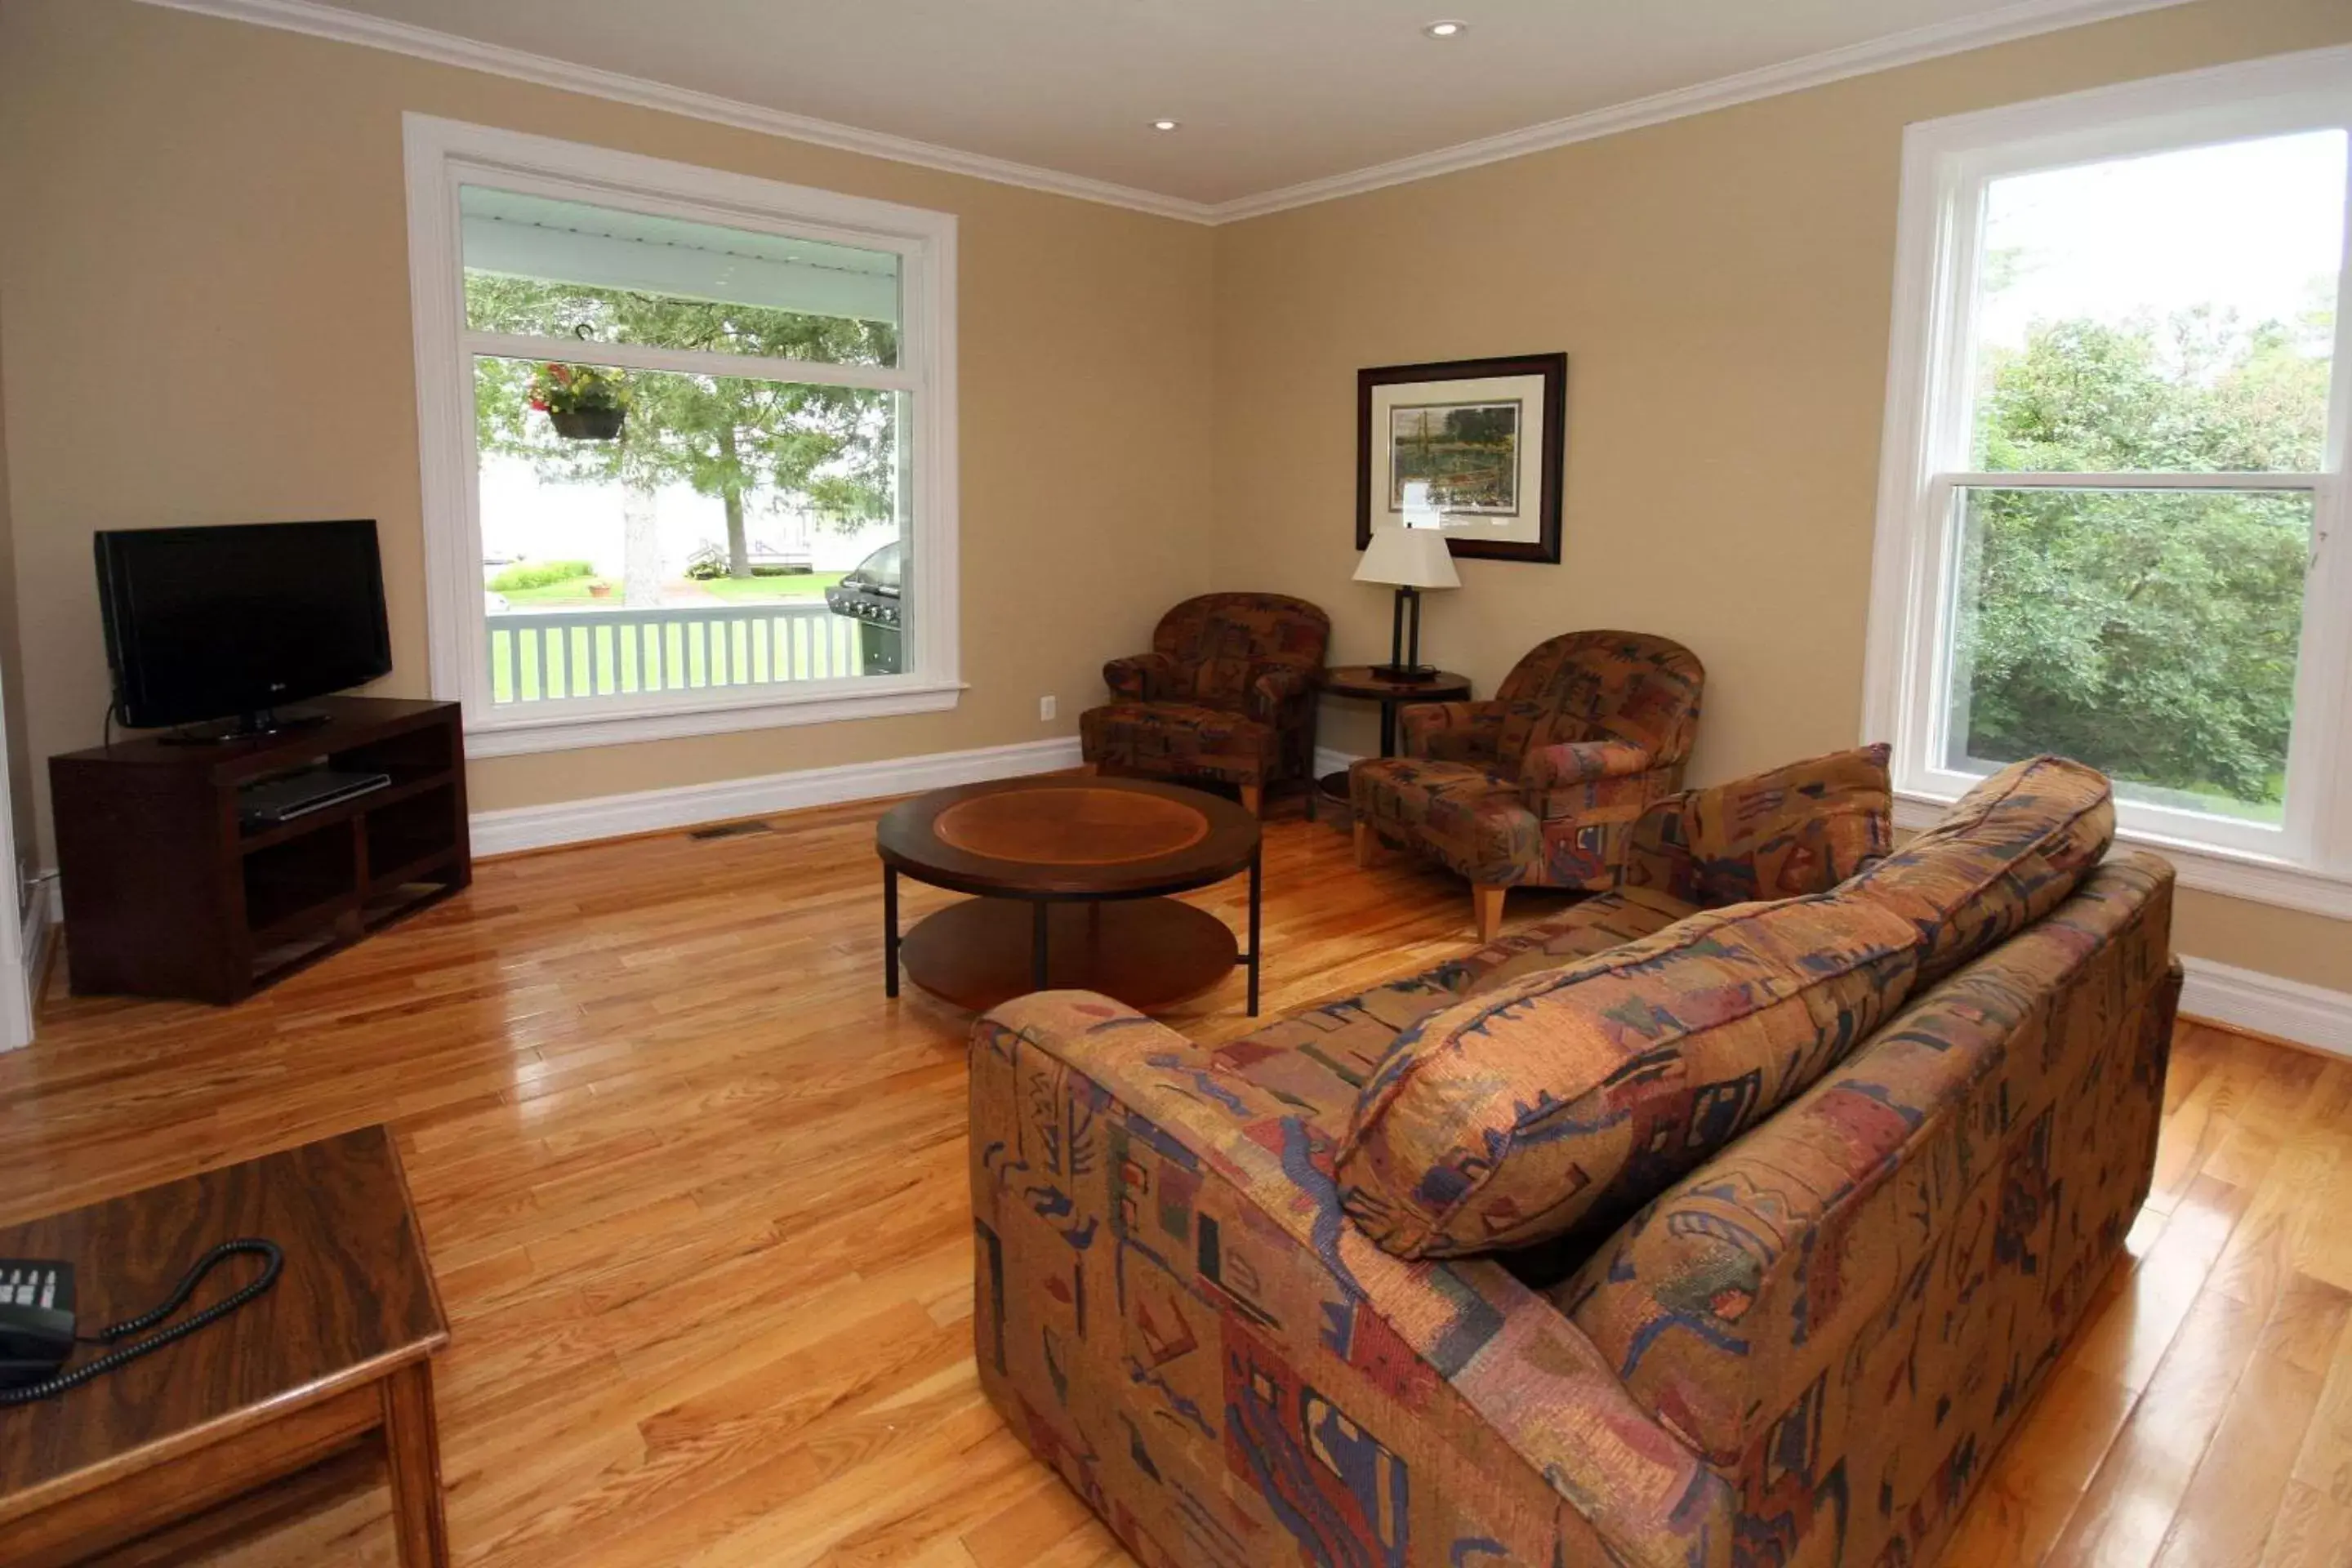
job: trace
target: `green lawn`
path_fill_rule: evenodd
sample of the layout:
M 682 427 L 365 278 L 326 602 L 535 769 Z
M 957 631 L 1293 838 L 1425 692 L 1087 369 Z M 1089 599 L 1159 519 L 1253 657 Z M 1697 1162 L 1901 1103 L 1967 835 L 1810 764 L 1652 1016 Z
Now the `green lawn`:
M 583 575 L 534 587 L 497 590 L 512 605 L 537 604 L 541 605 L 578 603 L 583 605 L 594 602 L 589 591 L 589 584 L 595 580 L 592 575 Z
M 839 582 L 845 573 L 814 573 L 754 577 L 747 579 L 721 578 L 697 582 L 694 585 L 727 600 L 752 600 L 822 596 L 825 589 Z
M 757 601 L 821 597 L 826 588 L 840 581 L 841 572 L 754 577 L 750 579 L 723 578 L 694 583 L 690 585 L 726 601 Z M 621 585 L 615 581 L 614 595 L 600 602 L 588 592 L 593 576 L 584 575 L 530 588 L 499 590 L 512 605 L 561 605 L 617 603 Z

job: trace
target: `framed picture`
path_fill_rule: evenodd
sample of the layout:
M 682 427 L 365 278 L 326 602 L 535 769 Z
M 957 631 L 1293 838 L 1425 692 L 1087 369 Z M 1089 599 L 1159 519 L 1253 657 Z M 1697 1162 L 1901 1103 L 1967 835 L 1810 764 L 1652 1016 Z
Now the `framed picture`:
M 1359 497 L 1356 544 L 1363 550 L 1377 529 L 1412 525 L 1442 529 L 1454 556 L 1557 563 L 1561 560 L 1561 489 L 1564 468 L 1567 355 L 1555 353 L 1360 370 L 1358 404 Z

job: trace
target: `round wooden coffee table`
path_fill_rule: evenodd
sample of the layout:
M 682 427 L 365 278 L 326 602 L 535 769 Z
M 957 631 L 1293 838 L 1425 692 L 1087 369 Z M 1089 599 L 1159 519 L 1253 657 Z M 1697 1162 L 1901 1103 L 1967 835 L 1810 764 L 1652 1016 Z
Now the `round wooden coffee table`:
M 877 826 L 877 848 L 884 868 L 887 995 L 898 995 L 899 967 L 924 990 L 977 1012 L 1035 990 L 1089 988 L 1148 1012 L 1208 991 L 1240 963 L 1247 972 L 1247 1011 L 1259 1011 L 1260 834 L 1255 817 L 1221 798 L 1181 786 L 1144 780 L 1054 775 L 955 786 L 891 807 Z M 1249 876 L 1247 951 L 1221 920 L 1166 895 L 1212 885 L 1245 871 Z M 977 897 L 931 914 L 901 937 L 898 931 L 898 879 L 900 875 Z

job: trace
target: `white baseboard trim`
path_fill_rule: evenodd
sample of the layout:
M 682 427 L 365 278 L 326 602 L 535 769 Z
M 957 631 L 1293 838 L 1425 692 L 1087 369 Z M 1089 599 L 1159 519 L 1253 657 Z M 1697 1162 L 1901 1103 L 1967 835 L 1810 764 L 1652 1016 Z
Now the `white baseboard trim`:
M 2186 977 L 2179 1005 L 2183 1016 L 2283 1040 L 2334 1055 L 2352 1058 L 2352 994 L 2274 976 L 2209 960 L 2182 957 Z
M 21 941 L 21 951 L 26 991 L 37 1009 L 39 982 L 46 969 L 51 948 L 61 928 L 61 910 L 58 906 L 55 879 L 51 879 L 37 886 L 25 911 Z
M 799 771 L 690 786 L 599 796 L 541 805 L 477 812 L 470 818 L 473 853 L 485 857 L 682 827 L 776 812 L 926 791 L 957 784 L 1076 767 L 1082 760 L 1076 736 L 1045 741 Z
M 1359 754 L 1340 752 L 1334 749 L 1318 745 L 1314 752 L 1313 768 L 1317 778 L 1334 772 L 1345 772 L 1354 762 L 1361 760 Z

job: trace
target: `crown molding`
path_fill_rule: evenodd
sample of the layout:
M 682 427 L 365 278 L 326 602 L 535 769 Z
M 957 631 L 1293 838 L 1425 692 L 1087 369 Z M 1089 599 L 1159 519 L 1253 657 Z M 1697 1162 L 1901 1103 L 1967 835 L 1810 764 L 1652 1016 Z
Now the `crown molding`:
M 838 150 L 1193 223 L 1213 224 L 1215 210 L 1207 204 L 822 120 L 348 11 L 313 0 L 142 0 L 152 5 L 398 53 L 417 58 Z
M 145 4 L 366 47 L 809 143 L 1197 224 L 1232 223 L 1461 171 L 2017 39 L 2187 4 L 2197 0 L 2024 0 L 1972 18 L 1939 24 L 1372 166 L 1219 203 L 1203 203 L 817 119 L 340 9 L 315 0 L 142 0 Z
M 2197 0 L 2023 0 L 1976 17 L 1934 25 L 1366 168 L 1217 204 L 1211 210 L 1213 223 L 1235 222 L 1458 172 L 2018 39 L 2191 3 Z

